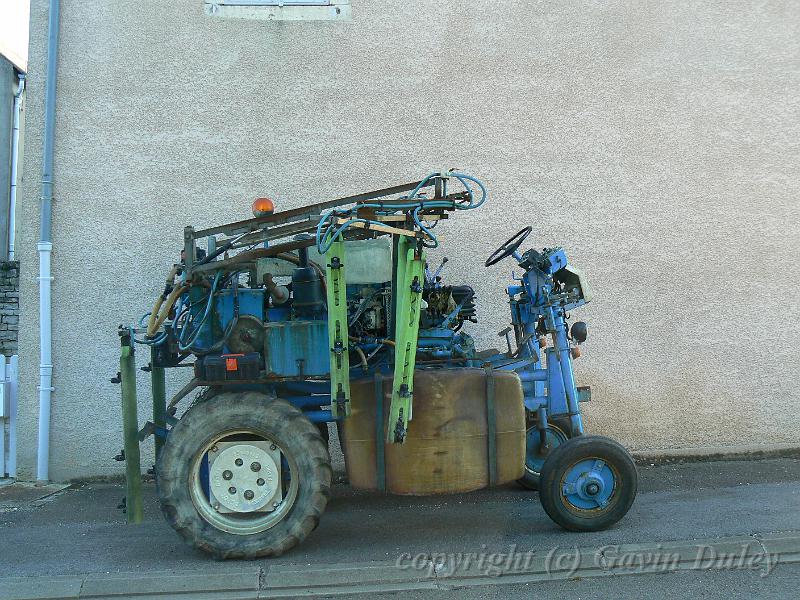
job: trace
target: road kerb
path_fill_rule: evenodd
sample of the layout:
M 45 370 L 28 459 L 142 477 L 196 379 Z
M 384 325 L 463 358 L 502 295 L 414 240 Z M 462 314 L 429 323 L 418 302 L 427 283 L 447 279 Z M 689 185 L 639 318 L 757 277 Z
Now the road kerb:
M 800 563 L 800 531 L 766 535 L 609 545 L 593 548 L 561 547 L 524 553 L 513 552 L 488 554 L 428 553 L 398 556 L 395 560 L 324 565 L 262 563 L 263 567 L 226 569 L 218 563 L 213 570 L 112 574 L 91 574 L 82 576 L 10 578 L 0 581 L 0 597 L 4 600 L 46 600 L 85 598 L 104 600 L 134 597 L 140 600 L 183 598 L 198 600 L 297 597 L 447 589 L 543 582 L 568 579 L 659 573 L 690 570 L 753 570 L 765 577 L 781 564 Z

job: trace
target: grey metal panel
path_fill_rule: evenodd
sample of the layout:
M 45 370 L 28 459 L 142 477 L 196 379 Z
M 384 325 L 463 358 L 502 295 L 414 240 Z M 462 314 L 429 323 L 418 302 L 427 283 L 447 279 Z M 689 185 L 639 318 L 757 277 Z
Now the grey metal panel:
M 392 243 L 389 237 L 382 237 L 372 240 L 351 240 L 345 241 L 346 259 L 346 284 L 370 284 L 391 282 L 392 273 Z M 308 251 L 309 259 L 323 266 L 327 263 L 325 259 L 313 245 Z

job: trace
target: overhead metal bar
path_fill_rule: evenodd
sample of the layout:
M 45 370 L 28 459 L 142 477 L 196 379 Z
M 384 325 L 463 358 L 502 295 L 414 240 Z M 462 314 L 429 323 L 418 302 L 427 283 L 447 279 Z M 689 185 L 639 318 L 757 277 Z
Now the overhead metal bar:
M 243 237 L 233 244 L 232 249 L 249 246 L 260 242 L 280 239 L 301 233 L 309 233 L 315 231 L 320 218 L 318 215 L 310 217 L 306 220 L 273 227 L 263 230 L 255 231 Z
M 320 215 L 322 211 L 340 206 L 365 202 L 386 196 L 390 196 L 413 190 L 420 186 L 421 182 L 417 181 L 373 191 L 361 193 L 332 200 L 308 205 L 262 217 L 235 222 L 194 232 L 194 239 L 221 234 L 230 236 L 239 234 L 249 231 L 255 231 L 269 225 L 278 225 L 311 218 Z M 422 184 L 422 188 L 434 186 L 434 181 Z

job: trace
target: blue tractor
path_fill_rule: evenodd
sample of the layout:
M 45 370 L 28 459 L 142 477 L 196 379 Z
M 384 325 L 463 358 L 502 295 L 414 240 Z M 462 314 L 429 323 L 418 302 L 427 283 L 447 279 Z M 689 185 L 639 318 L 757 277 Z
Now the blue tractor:
M 153 308 L 136 324 L 120 327 L 121 357 L 117 382 L 122 386 L 124 449 L 117 458 L 126 462 L 128 521 L 142 519 L 140 443 L 152 434 L 155 441 L 155 474 L 160 504 L 167 521 L 191 544 L 218 557 L 277 556 L 299 543 L 317 526 L 328 501 L 332 477 L 328 425 L 337 430 L 351 486 L 399 494 L 457 493 L 515 481 L 538 492 L 545 511 L 558 525 L 573 531 L 601 530 L 614 524 L 627 513 L 637 493 L 635 462 L 621 445 L 607 438 L 585 434 L 579 405 L 590 399 L 590 388 L 577 386 L 572 365 L 588 332 L 583 321 L 568 322 L 570 314 L 591 299 L 586 281 L 560 248 L 520 250 L 532 227 L 521 229 L 485 261 L 487 267 L 512 258 L 523 273 L 506 289 L 511 313 L 510 326 L 502 332 L 507 350 L 477 350 L 465 326 L 477 321 L 476 296 L 472 286 L 446 284 L 441 274 L 446 258 L 436 270 L 427 263 L 426 250 L 437 246 L 436 228 L 462 211 L 480 208 L 488 195 L 481 181 L 461 172 L 433 173 L 421 181 L 277 212 L 269 198 L 256 199 L 253 218 L 206 229 L 185 228 L 181 261 L 174 265 Z M 135 376 L 137 343 L 148 347 L 154 417 L 141 428 L 138 420 Z M 191 367 L 192 378 L 167 402 L 165 370 L 186 373 L 178 367 Z

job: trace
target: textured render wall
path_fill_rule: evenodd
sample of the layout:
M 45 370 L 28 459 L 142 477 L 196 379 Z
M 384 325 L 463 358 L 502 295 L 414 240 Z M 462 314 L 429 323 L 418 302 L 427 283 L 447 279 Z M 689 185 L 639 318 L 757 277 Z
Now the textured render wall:
M 116 325 L 146 312 L 180 246 L 183 224 L 203 226 L 246 216 L 251 198 L 268 193 L 284 208 L 419 177 L 432 169 L 456 166 L 484 178 L 492 194 L 487 208 L 456 218 L 441 228 L 450 282 L 471 281 L 478 291 L 480 345 L 494 344 L 508 317 L 501 287 L 507 283 L 511 261 L 486 270 L 481 263 L 493 249 L 523 225 L 533 225 L 535 245 L 563 244 L 593 284 L 595 299 L 581 314 L 590 324 L 590 339 L 577 366 L 579 381 L 594 387 L 588 425 L 637 449 L 800 443 L 797 427 L 800 309 L 797 301 L 800 137 L 800 5 L 794 2 L 587 2 L 583 3 L 382 1 L 354 1 L 352 23 L 272 23 L 218 19 L 203 15 L 202 1 L 64 1 L 59 73 L 54 224 L 54 385 L 52 478 L 119 473 L 111 457 L 119 448 L 118 388 L 107 381 L 117 371 Z M 36 235 L 46 37 L 46 0 L 32 1 L 27 159 L 21 206 L 22 299 L 21 466 L 31 475 L 35 451 L 37 354 Z

